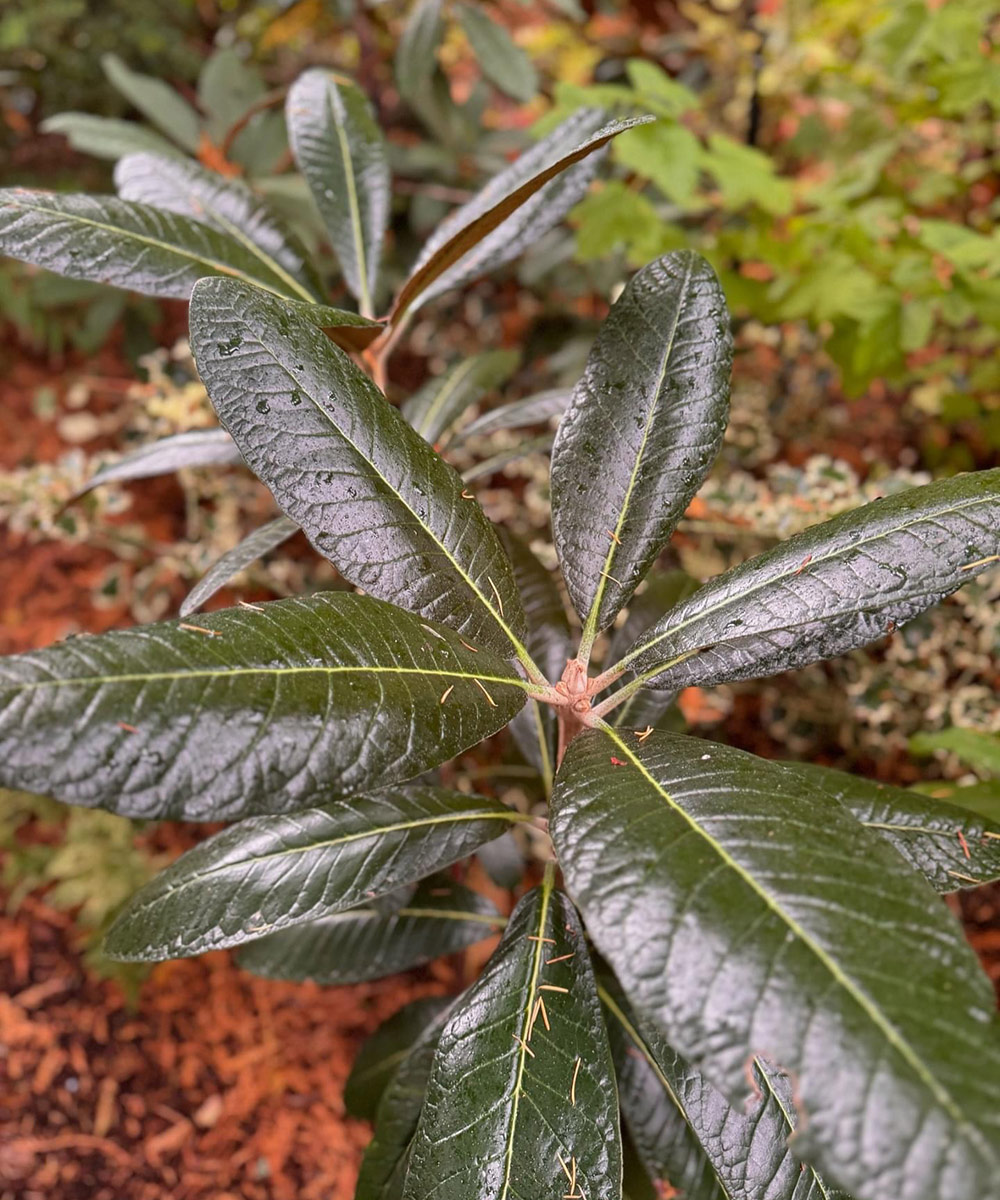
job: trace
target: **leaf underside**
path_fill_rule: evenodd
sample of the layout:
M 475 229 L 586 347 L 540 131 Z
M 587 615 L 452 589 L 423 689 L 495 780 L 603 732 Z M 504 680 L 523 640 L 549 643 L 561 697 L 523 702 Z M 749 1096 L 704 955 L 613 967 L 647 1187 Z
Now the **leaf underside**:
M 292 810 L 339 796 L 410 779 L 500 729 L 524 703 L 524 685 L 507 663 L 482 648 L 475 654 L 454 634 L 369 597 L 330 593 L 201 615 L 196 626 L 170 622 L 67 641 L 47 649 L 0 660 L 0 786 L 44 793 L 73 804 L 103 807 L 133 817 L 216 821 Z
M 281 509 L 346 578 L 370 594 L 447 625 L 479 644 L 513 653 L 513 640 L 523 636 L 524 619 L 510 566 L 496 532 L 475 500 L 462 495 L 465 487 L 456 473 L 412 430 L 367 377 L 304 318 L 276 301 L 231 280 L 197 288 L 191 307 L 192 344 L 200 372 L 216 410 L 254 472 L 268 485 Z
M 736 750 L 661 732 L 638 744 L 633 735 L 593 730 L 571 743 L 556 784 L 551 831 L 570 892 L 581 907 L 589 933 L 611 964 L 638 1012 L 731 1098 L 741 1096 L 746 1057 L 762 1048 L 795 1077 L 809 1123 L 797 1136 L 797 1153 L 862 1200 L 975 1200 L 994 1185 L 1000 1160 L 1000 1055 L 992 990 L 945 909 L 896 852 L 842 808 L 815 803 L 813 790 L 795 773 Z
M 474 198 L 449 215 L 428 239 L 409 278 L 396 299 L 391 320 L 398 321 L 404 312 L 450 289 L 456 288 L 510 261 L 559 222 L 582 197 L 593 178 L 599 162 L 599 153 L 614 136 L 650 118 L 637 118 L 607 123 L 606 112 L 582 108 L 491 180 Z

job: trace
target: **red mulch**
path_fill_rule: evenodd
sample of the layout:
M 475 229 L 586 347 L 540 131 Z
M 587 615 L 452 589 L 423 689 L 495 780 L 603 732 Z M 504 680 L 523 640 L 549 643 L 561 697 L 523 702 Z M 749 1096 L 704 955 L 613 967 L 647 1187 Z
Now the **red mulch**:
M 237 969 L 226 952 L 158 966 L 143 988 L 137 1010 L 130 1011 L 119 984 L 95 978 L 81 967 L 72 920 L 32 895 L 16 915 L 0 924 L 0 1200 L 299 1200 L 349 1200 L 359 1155 L 369 1136 L 366 1124 L 344 1116 L 342 1086 L 364 1035 L 407 1000 L 458 986 L 456 971 L 444 963 L 418 976 L 334 989 L 261 981 Z

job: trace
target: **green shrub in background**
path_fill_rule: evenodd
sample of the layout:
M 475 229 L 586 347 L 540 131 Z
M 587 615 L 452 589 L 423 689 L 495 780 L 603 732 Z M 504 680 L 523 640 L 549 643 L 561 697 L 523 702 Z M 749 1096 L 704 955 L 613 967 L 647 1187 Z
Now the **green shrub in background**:
M 736 311 L 767 322 L 805 319 L 821 332 L 849 393 L 858 394 L 876 377 L 901 385 L 926 385 L 918 401 L 947 418 L 979 417 L 991 448 L 1000 448 L 1000 414 L 986 396 L 1000 381 L 992 350 L 1000 320 L 1000 237 L 991 226 L 996 213 L 995 97 L 1000 93 L 1000 61 L 988 49 L 995 6 L 980 0 L 932 6 L 920 0 L 845 0 L 836 4 L 785 4 L 757 23 L 763 65 L 755 83 L 761 115 L 759 145 L 746 145 L 752 115 L 734 130 L 731 105 L 713 108 L 711 94 L 681 85 L 648 60 L 628 60 L 619 82 L 588 87 L 555 84 L 555 120 L 577 105 L 597 102 L 653 112 L 663 120 L 624 137 L 612 151 L 624 174 L 578 208 L 578 255 L 588 261 L 618 248 L 632 265 L 694 238 L 719 271 Z

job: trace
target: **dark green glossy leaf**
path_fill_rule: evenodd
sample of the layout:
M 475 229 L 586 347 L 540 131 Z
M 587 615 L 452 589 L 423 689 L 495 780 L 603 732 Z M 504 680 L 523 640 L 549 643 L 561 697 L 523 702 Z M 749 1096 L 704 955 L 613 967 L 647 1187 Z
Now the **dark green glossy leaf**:
M 49 794 L 68 803 L 104 807 L 132 817 L 216 820 L 290 811 L 339 796 L 412 778 L 500 729 L 523 704 L 525 686 L 507 663 L 483 648 L 475 654 L 454 634 L 369 597 L 328 593 L 202 615 L 195 626 L 170 622 L 70 640 L 47 649 L 0 660 L 0 786 Z
M 363 93 L 350 81 L 325 70 L 311 68 L 298 77 L 289 92 L 286 112 L 290 141 L 297 162 L 311 188 L 317 206 L 327 228 L 347 284 L 365 315 L 372 316 L 383 243 L 390 216 L 390 184 L 385 142 L 370 105 Z
M 945 479 L 877 501 L 795 535 L 777 547 L 717 577 L 644 633 L 621 662 L 649 679 L 650 686 L 669 690 L 765 676 L 834 656 L 878 639 L 968 582 L 1000 551 L 1000 472 L 1000 468 Z
M 428 443 L 435 444 L 461 414 L 478 401 L 488 392 L 504 383 L 516 368 L 519 358 L 518 352 L 509 350 L 494 350 L 470 356 L 455 364 L 442 374 L 433 378 L 405 402 L 402 408 L 403 416 Z
M 285 281 L 264 266 L 259 257 L 233 238 L 195 220 L 115 197 L 80 195 L 59 195 L 16 188 L 0 191 L 0 253 L 68 277 L 104 283 L 155 296 L 187 299 L 196 280 L 209 275 L 230 275 L 277 294 L 285 295 Z
M 745 1090 L 745 1060 L 762 1047 L 795 1078 L 809 1124 L 796 1134 L 796 1153 L 863 1200 L 978 1200 L 1000 1170 L 1000 1046 L 993 991 L 947 910 L 892 848 L 840 806 L 815 804 L 814 792 L 797 773 L 742 752 L 678 735 L 654 733 L 643 742 L 607 729 L 586 732 L 571 743 L 557 779 L 550 830 L 570 890 L 580 905 L 591 937 L 612 966 L 638 1012 L 732 1100 Z
M 412 1145 L 404 1193 L 406 1200 L 422 1200 L 432 1194 L 440 1200 L 495 1200 L 583 1193 L 590 1200 L 617 1200 L 621 1190 L 621 1158 L 617 1098 L 610 1049 L 582 930 L 573 906 L 547 882 L 521 899 L 499 946 L 480 977 L 460 998 L 440 1037 L 419 1126 Z
M 134 122 L 84 113 L 66 112 L 49 117 L 40 124 L 42 133 L 61 134 L 67 138 L 71 147 L 77 151 L 113 161 L 133 153 L 147 152 L 169 157 L 176 162 L 187 161 L 178 147 L 156 133 Z
M 217 560 L 185 598 L 179 609 L 180 616 L 185 617 L 195 612 L 214 595 L 223 588 L 242 570 L 291 538 L 300 528 L 286 517 L 279 517 L 253 531 Z
M 139 112 L 173 141 L 190 153 L 197 153 L 200 141 L 200 122 L 197 114 L 178 92 L 163 80 L 132 70 L 117 55 L 109 53 L 102 56 L 101 65 L 108 80 Z
M 158 961 L 238 945 L 353 908 L 452 863 L 525 818 L 496 800 L 432 787 L 412 785 L 355 796 L 287 815 L 251 818 L 237 823 L 188 851 L 135 894 L 117 918 L 105 938 L 104 951 L 111 958 L 128 961 Z
M 597 153 L 616 135 L 651 118 L 638 118 L 604 124 L 608 115 L 600 110 L 581 109 L 490 181 L 473 199 L 448 216 L 427 240 L 410 277 L 396 299 L 391 321 L 397 322 L 404 312 L 446 291 L 458 287 L 512 260 L 553 226 L 581 199 L 595 174 L 599 160 Z
M 787 763 L 788 768 L 797 772 L 813 787 L 815 800 L 828 796 L 834 798 L 852 812 L 856 819 L 889 841 L 914 869 L 923 875 L 935 890 L 945 893 L 1000 877 L 1000 826 L 979 818 L 960 807 L 910 791 L 813 764 Z
M 647 577 L 640 591 L 630 599 L 626 619 L 611 635 L 605 659 L 607 663 L 615 663 L 633 642 L 639 633 L 667 611 L 698 590 L 698 582 L 681 570 L 657 571 L 653 570 Z M 651 726 L 657 727 L 673 704 L 673 698 L 670 693 L 648 688 L 639 688 L 630 695 L 628 699 L 611 713 L 612 723 L 619 727 L 641 730 Z M 618 686 L 625 686 L 634 677 L 627 672 Z
M 375 596 L 444 623 L 483 645 L 507 649 L 523 634 L 524 620 L 512 573 L 496 533 L 475 500 L 463 498 L 463 481 L 411 428 L 363 373 L 301 315 L 233 280 L 197 288 L 191 310 L 191 336 L 198 367 L 217 412 L 256 474 L 269 486 L 281 508 L 346 578 Z
M 608 1027 L 618 1075 L 622 1110 L 637 1149 L 653 1179 L 667 1180 L 687 1200 L 847 1200 L 843 1192 L 835 1191 L 810 1168 L 803 1168 L 788 1147 L 797 1123 L 792 1085 L 788 1078 L 757 1056 L 747 1070 L 755 1095 L 744 1105 L 734 1107 L 655 1032 L 641 1023 L 616 987 L 609 986 L 601 992 L 608 1016 Z
M 308 979 L 327 985 L 350 983 L 379 978 L 417 966 L 462 949 L 497 932 L 506 922 L 488 900 L 458 883 L 438 876 L 424 882 L 402 906 L 384 914 L 369 904 L 252 942 L 240 955 L 240 966 L 263 977 L 299 981 Z
M 397 1070 L 380 1100 L 375 1120 L 374 1136 L 364 1155 L 355 1194 L 355 1200 L 402 1200 L 405 1174 L 408 1163 L 410 1150 L 422 1109 L 438 1039 L 453 1006 L 449 1005 L 429 1023 Z
M 574 646 L 564 603 L 555 579 L 524 542 L 504 528 L 500 536 L 514 568 L 515 579 L 525 610 L 528 629 L 526 643 L 533 659 L 540 667 L 547 680 L 554 683 L 562 678 L 567 663 L 574 653 Z M 549 785 L 553 776 L 557 744 L 557 724 L 554 709 L 530 700 L 511 722 L 511 731 L 521 751 L 530 763 L 537 767 Z
M 667 541 L 716 458 L 728 418 L 732 341 L 725 298 L 711 265 L 691 251 L 675 251 L 654 261 L 634 275 L 603 324 L 557 434 L 552 459 L 553 533 L 570 596 L 585 626 L 584 645 L 609 624 L 634 591 Z
M 350 1115 L 367 1120 L 373 1119 L 384 1091 L 427 1027 L 448 1008 L 451 1002 L 449 998 L 435 996 L 422 998 L 404 1006 L 378 1028 L 365 1042 L 354 1063 L 343 1092 L 345 1107 Z
M 648 1178 L 656 1184 L 655 1194 L 674 1188 L 687 1200 L 727 1200 L 725 1192 L 683 1110 L 683 1089 L 676 1090 L 655 1061 L 638 1029 L 638 1023 L 620 992 L 605 982 L 600 991 L 617 1074 L 620 1105 L 625 1126 Z
M 536 393 L 523 399 L 489 411 L 474 420 L 461 431 L 459 437 L 464 440 L 472 436 L 486 435 L 500 430 L 521 428 L 546 422 L 553 416 L 561 416 L 568 405 L 572 394 L 570 390 L 557 388 Z
M 532 62 L 525 52 L 515 44 L 506 29 L 490 17 L 483 9 L 463 3 L 457 6 L 458 20 L 487 79 L 503 92 L 518 101 L 526 102 L 532 99 L 538 88 L 538 77 Z
M 98 486 L 113 482 L 121 482 L 158 476 L 181 469 L 195 467 L 242 464 L 243 460 L 232 439 L 225 430 L 214 428 L 186 432 L 159 439 L 125 455 L 118 461 L 101 468 L 77 495 L 82 495 Z
M 117 163 L 114 183 L 121 198 L 201 221 L 238 241 L 247 252 L 258 257 L 264 270 L 284 280 L 284 291 L 289 297 L 311 303 L 325 299 L 325 288 L 305 249 L 279 216 L 241 181 L 224 178 L 191 162 L 180 162 L 153 154 L 130 154 Z

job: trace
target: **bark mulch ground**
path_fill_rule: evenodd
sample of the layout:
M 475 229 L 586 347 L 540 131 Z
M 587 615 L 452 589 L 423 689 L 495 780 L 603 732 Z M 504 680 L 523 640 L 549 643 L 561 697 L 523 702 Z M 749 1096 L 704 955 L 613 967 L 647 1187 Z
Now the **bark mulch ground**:
M 444 964 L 421 975 L 335 989 L 261 981 L 237 969 L 227 952 L 159 965 L 142 988 L 138 1005 L 131 1008 L 119 983 L 97 978 L 82 966 L 72 919 L 34 895 L 0 929 L 0 1200 L 322 1200 L 349 1200 L 359 1156 L 370 1135 L 366 1123 L 346 1117 L 341 1097 L 345 1079 L 363 1038 L 405 1001 L 458 986 L 455 970 Z

